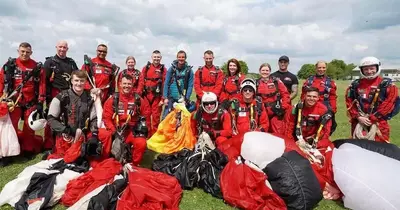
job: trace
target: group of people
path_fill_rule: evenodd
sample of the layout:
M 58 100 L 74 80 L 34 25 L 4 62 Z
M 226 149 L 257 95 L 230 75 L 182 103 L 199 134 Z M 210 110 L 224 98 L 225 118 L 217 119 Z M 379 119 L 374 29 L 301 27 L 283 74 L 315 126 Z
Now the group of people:
M 97 55 L 94 59 L 85 56 L 83 65 L 79 68 L 74 60 L 67 56 L 68 44 L 65 40 L 56 44 L 56 55 L 46 58 L 44 65 L 31 59 L 32 46 L 25 42 L 19 45 L 17 58 L 10 58 L 3 66 L 0 73 L 0 94 L 2 98 L 0 109 L 7 108 L 13 125 L 17 132 L 22 154 L 28 157 L 43 151 L 48 151 L 46 158 L 64 157 L 65 161 L 73 161 L 84 154 L 96 161 L 110 156 L 114 139 L 121 136 L 130 147 L 133 165 L 139 165 L 146 148 L 146 140 L 156 132 L 160 122 L 173 108 L 173 103 L 184 103 L 188 110 L 192 112 L 192 128 L 195 134 L 207 133 L 218 148 L 234 136 L 251 131 L 267 132 L 293 139 L 303 148 L 311 148 L 317 162 L 328 151 L 331 143 L 330 136 L 336 128 L 335 115 L 337 111 L 337 89 L 334 80 L 326 75 L 327 63 L 319 60 L 315 65 L 316 74 L 309 77 L 300 88 L 298 78 L 287 70 L 290 61 L 287 56 L 281 56 L 278 61 L 279 70 L 273 73 L 270 64 L 264 63 L 258 68 L 260 79 L 246 78 L 237 59 L 228 60 L 226 73 L 213 63 L 214 53 L 209 50 L 204 52 L 204 65 L 195 70 L 188 64 L 186 52 L 181 50 L 168 69 L 161 61 L 163 56 L 159 50 L 152 51 L 151 60 L 141 70 L 135 69 L 136 61 L 133 56 L 126 57 L 126 68 L 122 70 L 107 60 L 108 47 L 103 44 L 97 46 Z M 370 138 L 377 141 L 389 142 L 390 129 L 387 121 L 399 111 L 398 89 L 391 80 L 380 76 L 381 69 L 379 59 L 372 57 L 365 57 L 360 64 L 361 79 L 354 80 L 346 91 L 346 104 L 352 128 L 351 132 L 354 138 Z M 298 93 L 298 88 L 301 92 L 299 103 L 292 102 Z M 45 129 L 44 136 L 35 135 L 36 130 Z M 22 131 L 17 127 L 21 118 L 24 122 Z M 196 100 L 190 100 L 194 88 Z M 4 165 L 7 161 L 7 157 L 0 158 Z

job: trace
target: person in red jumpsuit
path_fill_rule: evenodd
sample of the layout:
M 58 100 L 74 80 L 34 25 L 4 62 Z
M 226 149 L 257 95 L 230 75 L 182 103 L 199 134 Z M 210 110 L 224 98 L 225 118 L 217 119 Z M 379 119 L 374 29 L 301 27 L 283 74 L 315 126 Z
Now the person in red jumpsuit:
M 114 75 L 116 74 L 116 70 L 114 66 L 107 60 L 106 61 L 106 56 L 108 52 L 108 47 L 104 44 L 99 44 L 97 48 L 97 57 L 93 58 L 90 60 L 85 60 L 83 65 L 82 65 L 81 69 L 87 71 L 90 79 L 94 83 L 95 87 L 101 89 L 102 93 L 101 94 L 101 99 L 103 105 L 105 101 L 114 91 L 115 87 Z M 89 80 L 85 85 L 85 89 L 88 90 L 94 88 Z
M 354 138 L 368 138 L 372 140 L 384 142 L 390 142 L 390 127 L 387 121 L 395 114 L 399 111 L 400 102 L 399 100 L 398 89 L 390 79 L 380 77 L 379 74 L 381 73 L 380 62 L 376 57 L 366 57 L 361 60 L 359 67 L 361 75 L 361 79 L 357 79 L 353 81 L 346 91 L 346 104 L 351 125 L 351 133 Z M 356 127 L 361 128 L 357 131 Z M 364 134 L 368 132 L 369 135 Z
M 256 97 L 255 93 L 257 89 L 256 82 L 252 79 L 247 78 L 243 80 L 240 86 L 240 91 L 241 95 L 237 98 L 233 98 L 231 106 L 229 107 L 229 111 L 231 114 L 233 119 L 232 121 L 234 134 L 243 134 L 250 131 L 258 131 L 267 132 L 269 129 L 269 121 L 267 113 L 263 104 L 260 97 Z
M 119 72 L 118 79 L 118 84 L 121 84 L 122 77 L 127 74 L 132 76 L 133 80 L 133 84 L 132 90 L 133 92 L 138 94 L 141 95 L 143 91 L 143 82 L 140 81 L 141 77 L 140 78 L 141 73 L 140 70 L 136 69 L 135 70 L 136 60 L 133 56 L 129 56 L 126 58 L 126 62 L 127 68 Z
M 201 106 L 195 111 L 192 114 L 191 120 L 192 128 L 196 136 L 199 136 L 202 132 L 206 132 L 210 137 L 212 141 L 216 144 L 217 148 L 221 146 L 227 140 L 232 137 L 232 129 L 231 116 L 226 110 L 219 106 L 217 97 L 215 93 L 211 92 L 205 92 L 202 97 L 201 102 Z
M 144 100 L 136 93 L 132 90 L 134 78 L 130 75 L 127 74 L 122 76 L 119 86 L 123 90 L 119 93 L 116 93 L 108 99 L 106 101 L 104 105 L 103 120 L 104 124 L 108 131 L 112 133 L 113 137 L 116 134 L 121 135 L 125 140 L 125 142 L 132 145 L 132 163 L 137 166 L 141 161 L 146 148 L 146 142 L 147 132 L 140 132 L 137 128 L 139 124 L 139 118 L 148 111 L 147 107 L 141 106 Z
M 259 71 L 261 78 L 256 81 L 257 85 L 257 93 L 256 95 L 261 97 L 267 112 L 270 123 L 270 126 L 268 132 L 282 135 L 286 135 L 285 134 L 287 119 L 287 115 L 290 114 L 291 110 L 290 94 L 289 93 L 283 82 L 279 79 L 271 76 L 271 66 L 267 63 L 265 63 L 260 66 Z
M 329 138 L 332 120 L 332 114 L 324 104 L 320 100 L 319 89 L 315 87 L 310 87 L 305 89 L 305 99 L 297 104 L 290 115 L 286 135 L 288 139 L 293 139 L 302 151 L 306 153 L 311 163 L 316 166 L 317 171 L 323 178 L 325 180 L 324 197 L 328 199 L 338 199 L 340 195 L 340 191 L 337 189 L 333 180 L 333 173 L 331 169 L 331 162 L 334 145 Z
M 245 74 L 241 74 L 241 68 L 240 64 L 237 60 L 233 58 L 228 61 L 227 64 L 228 71 L 224 78 L 223 86 L 221 94 L 219 101 L 227 108 L 228 108 L 230 103 L 229 102 L 234 98 L 240 98 L 241 96 L 240 90 L 240 86 L 242 82 L 245 78 Z
M 2 96 L 2 100 L 6 100 L 9 105 L 10 116 L 13 125 L 17 133 L 21 149 L 21 153 L 26 157 L 31 158 L 35 154 L 41 152 L 43 145 L 43 137 L 35 135 L 35 131 L 30 128 L 28 124 L 28 117 L 35 109 L 42 119 L 43 117 L 43 104 L 45 101 L 46 88 L 45 83 L 45 72 L 42 65 L 31 59 L 32 51 L 33 53 L 30 43 L 24 42 L 19 45 L 18 52 L 19 56 L 18 58 L 10 59 L 5 63 L 0 72 L 0 95 Z M 18 127 L 21 116 L 24 121 L 23 130 L 20 132 Z
M 144 102 L 142 105 L 151 110 L 151 112 L 147 112 L 146 118 L 149 129 L 149 136 L 152 136 L 156 131 L 160 122 L 162 107 L 164 103 L 164 99 L 162 96 L 165 79 L 167 70 L 163 64 L 160 63 L 162 58 L 160 50 L 155 50 L 152 54 L 152 63 L 148 62 L 146 66 L 142 69 L 140 82 L 142 82 L 143 90 L 143 96 Z
M 307 80 L 303 83 L 301 96 L 301 100 L 304 100 L 305 96 L 305 90 L 310 87 L 315 87 L 319 89 L 320 93 L 320 101 L 324 103 L 327 108 L 332 111 L 332 122 L 331 135 L 335 131 L 337 124 L 336 125 L 335 115 L 337 111 L 337 95 L 336 93 L 337 87 L 335 83 L 331 78 L 326 75 L 327 66 L 327 62 L 323 61 L 318 61 L 315 65 L 316 71 L 316 75 L 309 76 Z
M 100 92 L 97 88 L 90 91 L 84 89 L 87 79 L 87 75 L 84 71 L 76 70 L 71 73 L 71 88 L 67 90 L 62 91 L 51 101 L 47 118 L 48 123 L 56 136 L 55 147 L 51 154 L 45 154 L 49 155 L 43 159 L 52 159 L 63 158 L 66 163 L 73 163 L 81 157 L 87 159 L 90 163 L 92 167 L 99 162 L 109 157 L 112 143 L 109 139 L 109 137 L 99 133 L 99 126 L 94 97 L 100 97 Z
M 204 56 L 203 58 L 205 62 L 205 66 L 200 66 L 196 72 L 195 71 L 194 88 L 196 93 L 197 99 L 197 104 L 199 105 L 204 92 L 213 92 L 218 98 L 219 100 L 222 91 L 223 81 L 224 75 L 223 77 L 223 72 L 218 66 L 214 66 L 213 64 L 214 56 L 213 52 L 210 50 L 208 50 L 204 52 Z

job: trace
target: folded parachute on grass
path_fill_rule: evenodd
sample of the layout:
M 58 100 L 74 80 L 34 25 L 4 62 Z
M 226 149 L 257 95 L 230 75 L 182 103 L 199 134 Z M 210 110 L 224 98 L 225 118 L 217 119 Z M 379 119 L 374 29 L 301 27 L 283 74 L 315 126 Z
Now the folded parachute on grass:
M 195 136 L 191 128 L 191 124 L 190 120 L 191 114 L 186 108 L 184 104 L 180 103 L 176 103 L 174 106 L 174 110 L 168 114 L 164 120 L 159 124 L 157 131 L 147 142 L 147 146 L 149 149 L 159 153 L 169 154 L 180 151 L 184 148 L 193 149 L 196 142 Z
M 333 152 L 332 163 L 335 182 L 343 194 L 344 207 L 352 209 L 360 209 L 367 210 L 384 209 L 391 210 L 400 209 L 399 191 L 400 183 L 398 176 L 400 173 L 400 162 L 398 158 L 400 157 L 400 150 L 397 146 L 390 144 L 377 142 L 366 140 L 341 140 L 335 144 L 336 147 Z

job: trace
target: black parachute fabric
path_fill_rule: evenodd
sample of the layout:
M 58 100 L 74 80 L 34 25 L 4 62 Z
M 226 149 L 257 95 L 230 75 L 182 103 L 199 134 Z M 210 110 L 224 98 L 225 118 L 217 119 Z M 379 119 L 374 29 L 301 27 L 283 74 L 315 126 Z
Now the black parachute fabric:
M 323 197 L 321 188 L 317 178 L 312 169 L 310 162 L 295 151 L 291 151 L 285 153 L 280 157 L 268 164 L 263 170 L 266 174 L 274 192 L 278 194 L 285 202 L 288 209 L 299 209 L 303 210 L 312 209 L 321 201 Z
M 63 160 L 61 160 L 55 163 L 51 166 L 50 166 L 48 170 L 59 170 L 62 174 L 66 168 L 67 169 L 80 173 L 83 173 L 88 171 L 90 167 L 89 163 L 87 160 L 80 158 L 78 158 L 74 163 L 70 164 L 65 163 L 65 161 Z
M 188 157 L 192 154 L 192 151 L 188 149 L 185 148 L 181 150 L 181 151 L 169 154 L 162 154 L 158 155 L 156 159 L 153 161 L 152 166 L 152 170 L 162 172 L 171 175 L 173 175 L 175 171 L 176 166 L 177 166 L 182 163 L 183 160 Z
M 363 139 L 342 139 L 333 141 L 334 146 L 337 148 L 346 143 L 354 144 L 355 145 L 370 151 L 375 152 L 380 154 L 400 161 L 400 149 L 399 147 L 395 145 L 390 143 L 380 142 Z
M 217 149 L 214 149 L 205 155 L 204 159 L 200 163 L 198 173 L 199 174 L 198 187 L 203 189 L 205 192 L 209 193 L 215 197 L 223 199 L 223 197 L 220 186 L 220 176 L 224 167 L 228 164 L 228 160 L 227 156 Z
M 116 208 L 117 203 L 118 199 L 118 195 L 124 190 L 127 185 L 127 180 L 124 178 L 120 179 L 116 179 L 112 184 L 108 185 L 98 194 L 90 199 L 87 210 L 115 210 Z
M 26 190 L 19 200 L 15 205 L 15 210 L 28 210 L 31 205 L 39 205 L 38 209 L 42 209 L 46 207 L 50 200 L 53 195 L 54 187 L 58 173 L 47 174 L 38 172 L 40 173 L 34 173 L 30 180 L 30 182 Z

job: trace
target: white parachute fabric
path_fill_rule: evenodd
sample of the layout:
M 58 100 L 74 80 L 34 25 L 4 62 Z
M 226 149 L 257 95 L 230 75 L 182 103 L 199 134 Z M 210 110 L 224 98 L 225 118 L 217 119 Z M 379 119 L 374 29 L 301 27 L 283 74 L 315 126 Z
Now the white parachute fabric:
M 7 116 L 1 118 L 0 121 L 0 158 L 4 157 L 15 156 L 20 154 L 20 146 L 17 135 L 16 131 L 13 126 L 9 114 L 5 115 Z
M 345 207 L 356 210 L 374 210 L 378 209 L 383 210 L 393 210 L 400 209 L 400 199 L 398 199 L 400 194 L 400 180 L 398 176 L 400 173 L 400 161 L 387 157 L 378 153 L 367 150 L 352 144 L 347 143 L 342 145 L 339 149 L 334 148 L 332 160 L 334 177 L 336 183 L 344 195 L 343 199 Z
M 277 158 L 281 157 L 284 152 L 285 148 L 285 144 L 284 139 L 278 137 L 268 133 L 263 132 L 251 131 L 253 132 L 248 132 L 244 134 L 244 138 L 241 147 L 241 155 L 244 159 L 252 162 L 257 165 L 260 169 L 264 169 L 269 163 L 273 161 Z

